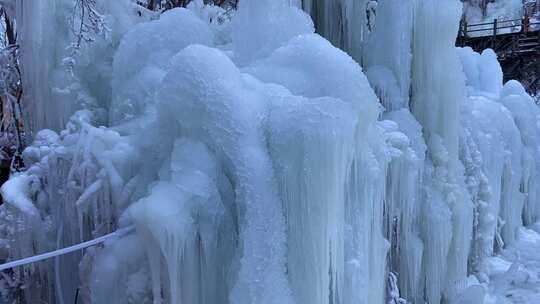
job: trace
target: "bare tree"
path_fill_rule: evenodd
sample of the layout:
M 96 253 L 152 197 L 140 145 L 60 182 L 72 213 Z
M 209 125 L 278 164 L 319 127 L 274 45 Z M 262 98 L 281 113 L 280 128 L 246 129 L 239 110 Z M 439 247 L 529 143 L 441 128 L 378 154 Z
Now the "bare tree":
M 25 145 L 23 140 L 24 126 L 21 117 L 21 101 L 23 93 L 23 87 L 20 68 L 19 67 L 19 47 L 17 43 L 17 35 L 13 20 L 6 9 L 0 6 L 0 20 L 3 30 L 0 47 L 0 118 L 0 149 L 4 159 L 7 157 L 12 159 L 11 166 L 12 170 L 17 170 L 22 166 L 21 155 Z
M 77 37 L 76 48 L 80 48 L 83 42 L 89 42 L 93 41 L 95 36 L 103 33 L 107 30 L 104 18 L 96 9 L 96 0 L 75 0 L 75 4 L 71 21 L 73 31 Z

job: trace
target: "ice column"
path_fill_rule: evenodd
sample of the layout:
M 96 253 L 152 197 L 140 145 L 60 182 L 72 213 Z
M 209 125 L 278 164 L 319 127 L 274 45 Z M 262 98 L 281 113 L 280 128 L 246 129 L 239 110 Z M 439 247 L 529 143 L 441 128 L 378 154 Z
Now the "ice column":
M 428 149 L 428 161 L 433 165 L 426 169 L 426 179 L 430 180 L 424 203 L 425 276 L 427 301 L 438 304 L 443 290 L 448 301 L 456 297 L 456 287 L 460 280 L 466 279 L 472 224 L 472 204 L 464 186 L 462 166 L 458 158 L 459 140 L 459 105 L 466 97 L 465 80 L 454 46 L 461 14 L 461 2 L 452 0 L 430 1 L 415 1 L 414 14 L 413 67 L 411 110 L 423 127 Z

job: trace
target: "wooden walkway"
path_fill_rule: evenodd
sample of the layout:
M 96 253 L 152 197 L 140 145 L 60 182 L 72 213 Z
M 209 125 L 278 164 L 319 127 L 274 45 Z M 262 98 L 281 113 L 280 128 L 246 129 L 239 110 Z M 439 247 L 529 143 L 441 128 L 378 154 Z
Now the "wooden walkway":
M 517 79 L 521 81 L 529 92 L 538 92 L 540 88 L 540 22 L 531 23 L 526 19 L 518 19 L 514 20 L 505 20 L 501 21 L 497 20 L 488 23 L 470 24 L 462 21 L 456 44 L 463 47 L 468 46 L 477 52 L 481 52 L 488 48 L 493 49 L 497 55 L 503 69 L 505 80 L 513 79 Z

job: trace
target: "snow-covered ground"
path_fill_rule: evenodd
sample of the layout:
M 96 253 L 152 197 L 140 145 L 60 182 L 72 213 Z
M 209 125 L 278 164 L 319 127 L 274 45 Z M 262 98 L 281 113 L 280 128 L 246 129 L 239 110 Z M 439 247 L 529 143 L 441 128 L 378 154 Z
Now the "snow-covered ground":
M 489 274 L 489 283 L 486 285 L 489 291 L 484 304 L 535 304 L 540 303 L 540 222 L 530 228 L 520 228 L 517 242 L 513 245 L 501 252 L 501 254 L 487 259 Z

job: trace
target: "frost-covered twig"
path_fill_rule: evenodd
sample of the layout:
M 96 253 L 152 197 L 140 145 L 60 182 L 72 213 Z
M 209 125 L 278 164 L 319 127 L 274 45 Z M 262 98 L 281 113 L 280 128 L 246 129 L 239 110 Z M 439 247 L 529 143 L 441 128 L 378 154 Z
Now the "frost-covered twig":
M 387 281 L 388 283 L 387 287 L 388 297 L 388 304 L 407 304 L 407 302 L 405 299 L 401 298 L 399 289 L 397 276 L 393 272 L 389 272 Z
M 80 48 L 83 42 L 90 42 L 94 41 L 94 35 L 99 35 L 109 31 L 104 20 L 104 16 L 97 11 L 96 6 L 96 0 L 76 0 L 71 21 L 73 31 L 77 38 L 77 41 L 75 47 L 76 49 Z

